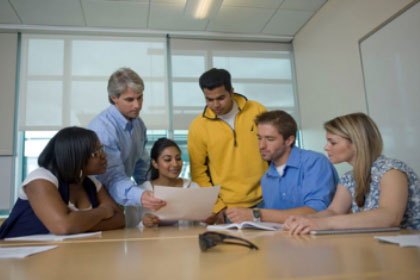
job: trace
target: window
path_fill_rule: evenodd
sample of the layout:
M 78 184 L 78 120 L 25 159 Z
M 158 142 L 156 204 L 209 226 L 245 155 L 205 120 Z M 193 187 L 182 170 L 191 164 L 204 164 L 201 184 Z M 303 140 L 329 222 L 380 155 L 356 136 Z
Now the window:
M 155 140 L 161 137 L 173 138 L 180 145 L 184 165 L 181 176 L 189 178 L 189 161 L 187 147 L 187 139 L 189 124 L 203 110 L 205 103 L 198 81 L 199 76 L 205 71 L 213 67 L 228 69 L 232 76 L 232 83 L 235 91 L 261 103 L 269 109 L 284 109 L 297 118 L 297 108 L 295 98 L 290 44 L 260 43 L 176 39 L 146 38 L 107 37 L 26 34 L 22 36 L 20 78 L 19 131 L 22 136 L 19 167 L 23 174 L 22 179 L 37 166 L 37 157 L 51 137 L 62 127 L 73 125 L 86 126 L 92 118 L 109 106 L 106 90 L 107 81 L 111 73 L 121 67 L 130 67 L 143 78 L 145 83 L 144 102 L 141 115 L 148 128 L 148 141 L 147 148 L 149 152 Z M 19 189 L 21 179 L 16 185 Z M 166 49 L 170 44 L 170 52 Z M 167 53 L 172 54 L 169 59 Z
M 171 49 L 173 108 L 173 129 L 187 129 L 193 118 L 203 111 L 204 102 L 203 94 L 198 83 L 199 76 L 207 70 L 214 67 L 227 69 L 230 73 L 232 78 L 232 85 L 236 92 L 244 95 L 249 99 L 262 103 L 268 110 L 281 109 L 287 111 L 297 119 L 297 109 L 293 87 L 294 83 L 292 72 L 291 48 L 289 44 L 237 42 L 181 39 L 172 39 L 170 43 Z
M 112 72 L 121 67 L 129 67 L 141 75 L 145 83 L 144 101 L 142 113 L 142 117 L 150 129 L 168 129 L 169 125 L 167 92 L 166 43 L 164 39 L 148 38 L 119 38 L 75 36 L 33 35 L 22 35 L 21 73 L 20 80 L 19 131 L 43 131 L 58 130 L 63 127 L 72 125 L 86 126 L 90 120 L 100 112 L 109 106 L 106 90 L 107 81 Z

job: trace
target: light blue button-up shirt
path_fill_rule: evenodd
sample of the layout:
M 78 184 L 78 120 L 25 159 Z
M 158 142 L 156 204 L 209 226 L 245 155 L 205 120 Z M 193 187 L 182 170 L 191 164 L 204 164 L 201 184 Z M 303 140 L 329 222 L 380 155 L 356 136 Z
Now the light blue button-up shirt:
M 145 147 L 147 141 L 146 128 L 144 123 L 139 117 L 130 121 L 125 118 L 117 109 L 114 105 L 112 105 L 97 116 L 89 123 L 88 128 L 96 132 L 100 141 L 104 146 L 107 155 L 108 165 L 107 170 L 104 174 L 96 176 L 107 188 L 110 194 L 118 204 L 126 206 L 141 206 L 141 196 L 144 191 L 137 186 L 146 181 L 146 176 L 149 165 L 149 157 Z
M 307 206 L 319 211 L 326 209 L 331 202 L 338 182 L 338 176 L 335 169 L 326 156 L 316 152 L 301 149 L 293 147 L 285 166 L 283 176 L 280 176 L 273 162 L 270 163 L 269 169 L 264 175 L 261 180 L 261 184 L 264 202 L 264 208 L 269 209 L 276 209 L 283 210 Z

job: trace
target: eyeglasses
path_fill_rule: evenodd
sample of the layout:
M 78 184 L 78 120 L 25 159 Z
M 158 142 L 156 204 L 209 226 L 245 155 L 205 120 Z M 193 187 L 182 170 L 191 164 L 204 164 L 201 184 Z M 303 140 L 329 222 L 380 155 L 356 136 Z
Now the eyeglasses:
M 219 244 L 227 244 L 243 246 L 248 247 L 248 248 L 258 250 L 258 247 L 249 241 L 245 239 L 238 237 L 224 234 L 217 232 L 216 232 L 209 231 L 202 234 L 199 234 L 199 244 L 201 251 L 205 252 L 206 250 L 215 246 Z M 234 241 L 229 241 L 229 240 L 233 240 Z
M 90 156 L 93 158 L 97 158 L 104 154 L 105 153 L 104 148 L 104 147 L 102 144 L 96 151 L 91 153 Z

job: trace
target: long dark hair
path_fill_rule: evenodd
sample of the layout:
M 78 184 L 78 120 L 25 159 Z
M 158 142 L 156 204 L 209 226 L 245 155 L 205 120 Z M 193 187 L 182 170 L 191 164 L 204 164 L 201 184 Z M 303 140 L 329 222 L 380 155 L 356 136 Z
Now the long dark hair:
M 158 178 L 159 176 L 159 171 L 153 166 L 152 161 L 153 160 L 158 163 L 158 158 L 164 149 L 168 148 L 169 147 L 176 147 L 181 154 L 181 151 L 178 145 L 173 140 L 166 138 L 159 138 L 154 144 L 151 150 L 151 154 L 150 159 L 151 160 L 149 170 L 150 176 L 150 180 L 154 180 Z
M 80 181 L 81 177 L 81 172 L 86 165 L 92 152 L 95 151 L 98 138 L 95 132 L 79 127 L 66 127 L 68 128 L 61 129 L 48 143 L 38 158 L 38 165 L 49 170 L 57 177 L 59 181 L 63 181 L 69 183 L 76 183 Z

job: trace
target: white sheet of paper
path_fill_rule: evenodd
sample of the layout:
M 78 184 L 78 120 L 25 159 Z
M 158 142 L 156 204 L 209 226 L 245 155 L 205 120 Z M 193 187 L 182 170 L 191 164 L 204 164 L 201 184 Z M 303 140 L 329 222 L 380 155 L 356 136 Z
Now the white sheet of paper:
M 59 247 L 56 245 L 52 245 L 50 246 L 41 246 L 21 247 L 16 247 L 0 248 L 0 258 L 23 258 L 30 255 L 39 253 Z
M 33 235 L 17 237 L 7 238 L 3 239 L 6 241 L 62 241 L 66 239 L 71 239 L 88 237 L 97 236 L 101 236 L 102 232 L 98 231 L 100 232 L 83 233 L 77 234 L 64 235 L 44 234 Z
M 181 220 L 200 221 L 208 218 L 211 214 L 221 186 L 197 188 L 178 188 L 174 187 L 154 186 L 154 196 L 166 201 L 167 205 L 163 207 L 154 213 L 156 215 L 162 220 Z
M 402 247 L 420 247 L 420 234 L 415 234 L 411 235 L 406 235 L 386 236 L 375 236 L 374 238 L 381 241 L 398 244 Z

